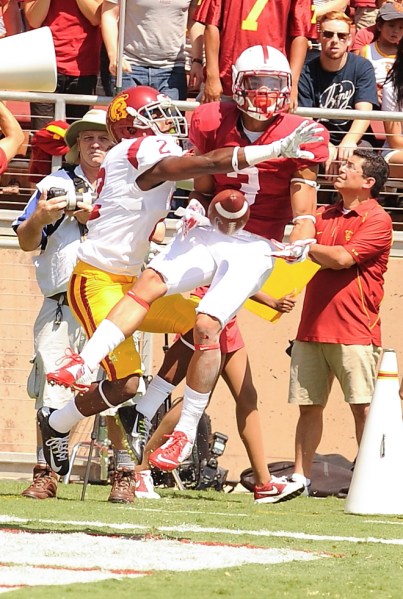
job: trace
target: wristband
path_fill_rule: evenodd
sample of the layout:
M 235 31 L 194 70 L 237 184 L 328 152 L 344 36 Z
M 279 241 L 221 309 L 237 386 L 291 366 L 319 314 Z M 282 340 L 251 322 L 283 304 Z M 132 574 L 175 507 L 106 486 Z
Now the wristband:
M 233 151 L 232 158 L 232 163 L 231 161 L 232 167 L 234 172 L 239 172 L 238 163 L 238 153 L 240 148 L 239 146 L 235 146 Z
M 195 63 L 197 63 L 203 65 L 203 60 L 199 58 L 192 58 L 192 64 Z
M 251 166 L 253 166 L 264 161 L 279 157 L 281 150 L 281 145 L 280 141 L 276 141 L 270 144 L 257 146 L 246 146 L 242 149 L 244 149 L 245 161 Z
M 305 219 L 311 220 L 314 223 L 312 224 L 316 224 L 316 220 L 315 216 L 308 214 L 306 215 L 300 215 L 293 218 L 292 223 L 295 224 L 296 224 L 297 221 Z

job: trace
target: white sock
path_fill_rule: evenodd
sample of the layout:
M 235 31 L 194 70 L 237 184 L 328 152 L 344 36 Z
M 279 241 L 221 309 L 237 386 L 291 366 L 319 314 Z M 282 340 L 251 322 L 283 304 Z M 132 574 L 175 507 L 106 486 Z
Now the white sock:
M 147 388 L 146 392 L 139 400 L 136 404 L 136 409 L 149 420 L 153 418 L 158 409 L 173 390 L 175 386 L 168 382 L 158 375 L 156 375 L 151 381 Z
M 188 438 L 192 443 L 195 440 L 199 421 L 208 403 L 210 393 L 200 393 L 185 385 L 184 397 L 181 415 L 179 421 L 174 430 L 184 432 Z
M 300 483 L 304 484 L 305 487 L 307 487 L 311 484 L 311 480 L 303 475 L 304 474 L 297 473 L 293 473 L 291 476 L 291 480 L 294 482 Z
M 96 370 L 103 359 L 121 343 L 126 339 L 120 328 L 115 325 L 112 321 L 105 319 L 100 324 L 92 336 L 86 344 L 80 355 L 88 368 L 92 371 Z
M 63 408 L 56 410 L 50 415 L 49 420 L 49 425 L 55 430 L 61 433 L 66 433 L 70 431 L 72 427 L 85 418 L 86 418 L 77 408 L 74 400 L 67 403 Z

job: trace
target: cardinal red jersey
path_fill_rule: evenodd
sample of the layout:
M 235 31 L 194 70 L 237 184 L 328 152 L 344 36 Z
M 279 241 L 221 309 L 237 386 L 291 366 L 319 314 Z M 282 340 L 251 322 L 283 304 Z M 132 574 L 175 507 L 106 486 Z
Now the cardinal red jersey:
M 243 192 L 250 206 L 250 218 L 244 229 L 267 238 L 283 239 L 285 226 L 289 223 L 292 217 L 292 211 L 290 199 L 290 182 L 296 171 L 325 161 L 328 156 L 328 133 L 324 128 L 323 141 L 310 144 L 305 147 L 315 155 L 312 160 L 301 159 L 279 158 L 266 161 L 256 166 L 246 168 L 237 173 L 220 174 L 214 175 L 216 193 L 224 189 L 233 188 Z M 268 144 L 292 133 L 298 125 L 306 119 L 293 114 L 281 113 L 252 145 L 243 132 L 241 123 L 240 112 L 236 105 L 230 102 L 215 102 L 199 106 L 193 113 L 188 137 L 201 154 L 218 148 L 239 146 Z
M 291 39 L 298 36 L 308 36 L 311 28 L 312 12 L 311 8 L 312 0 L 236 0 L 202 0 L 194 16 L 195 21 L 216 26 L 220 32 L 220 42 L 219 59 L 220 77 L 225 95 L 232 95 L 232 66 L 240 54 L 247 48 L 259 44 L 272 46 L 286 54 L 288 50 L 288 45 Z

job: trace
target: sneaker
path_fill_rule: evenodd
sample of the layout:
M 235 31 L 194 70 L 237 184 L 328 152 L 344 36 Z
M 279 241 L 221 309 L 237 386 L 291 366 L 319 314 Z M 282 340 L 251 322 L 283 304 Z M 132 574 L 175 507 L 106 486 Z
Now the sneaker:
M 149 459 L 150 464 L 164 471 L 171 471 L 175 469 L 185 460 L 190 456 L 193 445 L 189 440 L 185 433 L 178 431 L 174 431 L 173 433 L 163 445 L 150 454 Z
M 69 458 L 68 447 L 69 433 L 61 433 L 54 430 L 49 424 L 49 418 L 51 413 L 56 410 L 46 407 L 38 409 L 37 418 L 41 432 L 43 443 L 44 456 L 48 465 L 53 472 L 61 476 L 65 476 L 69 470 Z
M 149 438 L 152 424 L 147 417 L 136 411 L 136 416 L 132 431 L 127 437 L 129 445 L 138 463 L 141 463 L 143 456 L 145 446 Z
M 135 473 L 135 494 L 136 498 L 153 499 L 160 499 L 160 495 L 154 491 L 154 484 L 150 470 L 143 470 Z
M 46 377 L 47 381 L 50 385 L 58 385 L 83 393 L 89 390 L 92 380 L 92 375 L 86 367 L 83 360 L 79 354 L 74 353 L 71 349 L 67 349 L 64 357 L 61 359 L 60 363 L 64 362 L 66 363 L 57 370 L 53 372 L 47 373 Z
M 112 489 L 108 498 L 108 502 L 117 503 L 133 503 L 135 496 L 135 474 L 133 470 L 122 468 L 118 468 L 115 472 L 113 478 Z
M 126 433 L 126 437 L 130 450 L 133 454 L 135 460 L 137 464 L 141 464 L 145 446 L 149 438 L 152 425 L 151 421 L 133 406 L 124 406 L 118 409 L 119 418 Z
M 287 479 L 292 482 L 296 482 L 300 483 L 304 485 L 304 488 L 301 494 L 303 496 L 309 496 L 311 492 L 311 480 L 303 475 L 298 473 L 294 473 Z
M 33 476 L 33 481 L 29 487 L 22 492 L 22 496 L 34 499 L 47 499 L 56 497 L 58 480 L 56 474 L 50 469 L 48 465 L 38 464 L 34 467 Z
M 301 495 L 304 489 L 304 484 L 299 482 L 293 482 L 284 477 L 279 478 L 272 476 L 271 480 L 261 487 L 255 486 L 254 491 L 254 497 L 255 503 L 263 504 L 264 503 L 274 503 L 286 501 Z

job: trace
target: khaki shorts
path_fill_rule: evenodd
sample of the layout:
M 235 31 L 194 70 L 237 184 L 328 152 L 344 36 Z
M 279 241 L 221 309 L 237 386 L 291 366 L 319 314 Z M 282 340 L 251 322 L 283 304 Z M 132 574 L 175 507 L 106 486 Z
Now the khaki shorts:
M 326 343 L 295 341 L 292 352 L 289 393 L 288 403 L 300 405 L 319 405 L 326 406 L 334 378 L 338 379 L 344 395 L 345 401 L 350 404 L 366 404 L 371 402 L 374 390 L 378 360 L 382 352 L 381 348 L 371 345 L 349 345 Z

